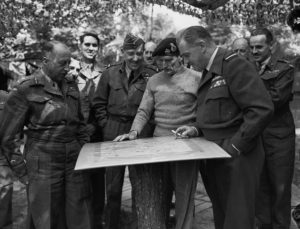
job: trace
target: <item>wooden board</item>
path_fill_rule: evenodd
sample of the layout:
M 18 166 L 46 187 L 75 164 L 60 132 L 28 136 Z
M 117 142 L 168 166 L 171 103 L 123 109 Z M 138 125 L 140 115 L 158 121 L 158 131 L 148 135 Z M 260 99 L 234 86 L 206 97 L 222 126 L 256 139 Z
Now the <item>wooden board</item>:
M 158 137 L 139 139 L 131 141 L 115 142 L 109 142 L 89 143 L 84 145 L 79 155 L 76 165 L 75 170 L 79 170 L 103 167 L 117 166 L 122 165 L 143 164 L 161 162 L 199 159 L 222 158 L 231 157 L 227 153 L 216 144 L 201 138 L 179 139 L 175 139 L 174 136 L 169 136 L 165 137 Z

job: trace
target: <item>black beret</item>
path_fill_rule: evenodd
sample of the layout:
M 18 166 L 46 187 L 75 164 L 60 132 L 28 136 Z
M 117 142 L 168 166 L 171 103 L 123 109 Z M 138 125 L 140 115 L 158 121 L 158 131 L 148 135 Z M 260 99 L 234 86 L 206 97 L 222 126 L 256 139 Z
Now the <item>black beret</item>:
M 152 55 L 153 57 L 156 56 L 179 56 L 179 50 L 177 46 L 176 39 L 177 38 L 165 38 L 160 42 L 154 51 Z
M 291 28 L 294 32 L 300 32 L 300 9 L 298 8 L 294 9 L 289 13 L 289 14 L 287 18 L 287 23 Z
M 130 33 L 128 33 L 125 38 L 124 40 L 123 47 L 124 50 L 133 49 L 135 49 L 141 45 L 145 43 L 141 38 L 134 35 Z

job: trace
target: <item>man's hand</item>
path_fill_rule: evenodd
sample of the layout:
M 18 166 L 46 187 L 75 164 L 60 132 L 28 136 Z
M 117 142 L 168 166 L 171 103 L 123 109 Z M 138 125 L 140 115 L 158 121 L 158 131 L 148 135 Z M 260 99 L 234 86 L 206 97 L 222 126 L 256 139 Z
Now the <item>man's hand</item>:
M 120 135 L 116 137 L 113 141 L 120 141 L 129 140 L 133 140 L 137 139 L 137 131 L 135 130 L 130 131 L 128 134 L 126 134 Z
M 197 127 L 191 126 L 182 126 L 178 128 L 177 128 L 175 132 L 175 134 L 180 136 L 183 137 L 196 137 L 198 136 L 198 132 L 196 128 Z

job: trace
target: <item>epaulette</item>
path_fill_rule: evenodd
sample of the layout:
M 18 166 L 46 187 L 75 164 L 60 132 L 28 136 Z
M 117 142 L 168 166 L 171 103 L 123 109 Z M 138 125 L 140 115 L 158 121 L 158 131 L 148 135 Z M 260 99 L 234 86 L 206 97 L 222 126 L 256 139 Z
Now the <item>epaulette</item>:
M 145 65 L 144 67 L 147 69 L 149 69 L 156 72 L 156 73 L 159 72 L 158 67 L 157 67 L 153 65 Z
M 279 59 L 276 61 L 287 64 L 288 65 L 290 66 L 288 67 L 294 68 L 294 65 L 289 62 L 288 60 L 284 59 Z
M 226 57 L 225 58 L 224 60 L 228 61 L 229 60 L 233 58 L 238 56 L 238 54 L 236 53 L 232 53 L 230 54 Z
M 117 66 L 123 63 L 121 62 L 116 62 L 118 63 L 109 64 L 104 66 L 105 68 L 106 69 L 107 69 L 114 66 Z
M 21 79 L 18 81 L 18 85 L 21 85 L 27 82 L 29 86 L 40 85 L 42 84 L 36 75 L 32 75 Z

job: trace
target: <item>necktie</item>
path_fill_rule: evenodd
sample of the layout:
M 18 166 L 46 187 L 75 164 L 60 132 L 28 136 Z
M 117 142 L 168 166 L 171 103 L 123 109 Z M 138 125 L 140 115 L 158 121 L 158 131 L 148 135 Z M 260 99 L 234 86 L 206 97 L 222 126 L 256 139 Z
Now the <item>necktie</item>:
M 202 75 L 201 79 L 202 81 L 205 77 L 208 71 L 205 69 L 202 71 Z
M 128 85 L 133 81 L 134 77 L 134 71 L 131 71 L 130 75 L 128 79 Z
M 86 84 L 82 91 L 83 92 L 88 96 L 90 101 L 91 101 L 94 94 L 95 88 L 95 84 L 93 80 L 94 79 L 87 79 L 86 82 Z

